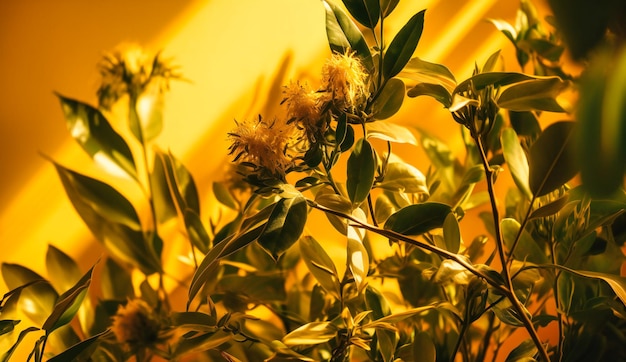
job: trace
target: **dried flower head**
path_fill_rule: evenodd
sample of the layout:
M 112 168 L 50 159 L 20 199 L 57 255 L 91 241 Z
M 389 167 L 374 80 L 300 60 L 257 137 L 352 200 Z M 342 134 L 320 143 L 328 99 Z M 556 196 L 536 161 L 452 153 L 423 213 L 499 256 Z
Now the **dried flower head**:
M 113 318 L 111 329 L 115 336 L 118 342 L 127 345 L 132 350 L 150 346 L 156 343 L 161 329 L 161 324 L 158 317 L 153 309 L 144 301 L 140 299 L 133 299 L 128 301 L 125 306 L 120 306 L 116 314 Z
M 322 69 L 322 88 L 326 93 L 327 101 L 332 101 L 337 105 L 353 111 L 366 100 L 369 95 L 368 79 L 368 75 L 360 60 L 356 57 L 354 52 L 349 51 L 344 54 L 335 53 L 327 60 Z
M 283 92 L 285 96 L 283 102 L 286 102 L 288 118 L 296 122 L 299 128 L 303 130 L 307 139 L 311 143 L 316 143 L 317 138 L 323 136 L 326 124 L 322 118 L 319 103 L 320 93 L 311 90 L 306 83 L 304 85 L 297 82 L 290 82 L 290 84 L 284 87 Z
M 160 54 L 152 55 L 137 45 L 124 45 L 119 47 L 111 53 L 105 55 L 99 65 L 100 71 L 102 77 L 101 84 L 97 92 L 100 104 L 103 108 L 108 109 L 119 99 L 125 95 L 130 95 L 136 98 L 153 82 L 157 82 L 158 87 L 161 92 L 169 88 L 169 79 L 180 77 L 173 68 L 160 58 Z
M 262 172 L 266 173 L 271 176 L 283 179 L 287 170 L 292 163 L 291 159 L 287 153 L 290 145 L 293 128 L 284 122 L 274 121 L 269 123 L 265 121 L 259 116 L 258 121 L 245 121 L 241 123 L 236 122 L 236 128 L 228 134 L 232 142 L 229 148 L 229 154 L 235 155 L 234 161 L 243 161 L 252 164 Z

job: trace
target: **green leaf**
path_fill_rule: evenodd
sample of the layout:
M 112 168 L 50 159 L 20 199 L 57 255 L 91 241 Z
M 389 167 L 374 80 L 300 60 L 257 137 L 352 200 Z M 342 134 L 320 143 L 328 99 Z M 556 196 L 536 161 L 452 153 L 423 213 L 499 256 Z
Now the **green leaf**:
M 449 94 L 453 91 L 457 83 L 455 78 L 451 71 L 446 66 L 437 63 L 433 63 L 423 60 L 418 57 L 413 57 L 406 65 L 400 74 L 401 77 L 410 79 L 418 82 L 419 83 L 424 83 L 442 86 L 447 92 Z
M 529 339 L 522 342 L 510 352 L 505 361 L 506 362 L 525 362 L 536 361 L 532 358 L 537 352 L 537 347 L 531 339 Z
M 348 195 L 352 203 L 357 205 L 363 202 L 369 194 L 375 178 L 376 162 L 374 151 L 369 142 L 365 139 L 359 139 L 356 143 L 352 152 L 347 161 L 347 179 L 346 184 Z
M 409 90 L 408 89 L 407 95 L 413 98 L 421 96 L 429 96 L 433 98 L 440 103 L 446 108 L 450 108 L 452 104 L 452 97 L 449 91 L 443 86 L 439 84 L 425 83 L 418 83 L 418 84 Z
M 160 259 L 144 237 L 139 218 L 132 204 L 122 195 L 112 187 L 102 182 L 67 169 L 58 164 L 54 163 L 69 198 L 77 212 L 94 235 L 109 251 L 115 257 L 127 263 L 137 266 L 146 275 L 152 274 L 161 270 Z
M 73 99 L 67 98 L 57 94 L 60 100 L 61 104 L 66 120 L 67 126 L 72 136 L 95 161 L 106 170 L 113 174 L 118 173 L 122 171 L 134 178 L 138 178 L 132 153 L 129 147 L 125 141 L 111 126 L 108 121 L 99 110 L 85 103 Z
M 445 242 L 446 250 L 453 253 L 458 253 L 460 248 L 461 242 L 461 236 L 459 224 L 456 217 L 453 213 L 449 213 L 446 217 L 443 224 L 443 237 Z
M 451 93 L 455 94 L 464 91 L 470 88 L 470 84 L 477 90 L 482 90 L 488 86 L 492 86 L 495 88 L 502 87 L 521 82 L 542 79 L 560 79 L 556 77 L 542 77 L 534 76 L 513 72 L 489 72 L 487 73 L 481 73 L 473 76 L 458 84 L 454 91 Z
M 529 167 L 526 155 L 515 132 L 512 128 L 505 128 L 501 134 L 501 141 L 505 160 L 509 168 L 514 181 L 519 190 L 530 200 L 532 196 L 528 182 L 529 178 Z
M 414 338 L 413 347 L 413 356 L 415 361 L 428 362 L 436 362 L 436 349 L 432 339 L 427 332 L 422 332 L 417 333 Z
M 183 336 L 173 348 L 173 357 L 184 356 L 182 355 L 193 353 L 199 353 L 214 349 L 229 341 L 233 340 L 233 336 L 232 333 L 221 330 L 215 332 L 205 333 L 199 335 Z
M 57 293 L 54 289 L 43 277 L 29 269 L 17 264 L 2 263 L 1 270 L 3 279 L 8 288 L 12 290 L 27 284 L 31 283 L 28 287 L 21 290 L 18 303 L 23 313 L 39 325 L 42 324 L 51 312 L 58 297 Z
M 189 238 L 194 247 L 198 248 L 201 252 L 206 254 L 209 250 L 209 248 L 211 241 L 209 236 L 201 220 L 199 215 L 190 209 L 186 209 L 184 213 L 184 222 L 187 232 Z
M 552 191 L 561 186 L 575 176 L 578 171 L 576 163 L 574 159 L 575 155 L 574 134 L 574 122 L 563 121 L 554 123 L 547 127 L 544 131 L 530 148 L 529 157 L 530 170 L 529 171 L 529 183 L 530 189 L 535 196 L 542 196 Z
M 496 102 L 499 107 L 515 111 L 526 111 L 535 110 L 555 112 L 563 112 L 565 111 L 559 104 L 556 99 L 569 85 L 558 77 L 549 77 L 551 78 L 536 79 L 520 82 L 512 85 L 501 92 Z
M 361 240 L 362 236 L 356 236 L 357 232 L 350 232 L 350 229 L 355 229 L 349 225 L 347 249 L 347 265 L 354 279 L 358 291 L 360 292 L 366 284 L 366 280 L 369 270 L 369 256 L 367 251 Z
M 231 235 L 212 248 L 206 255 L 194 273 L 188 292 L 187 309 L 195 297 L 218 266 L 221 259 L 237 251 L 259 238 L 266 226 L 269 215 L 268 211 L 272 212 L 277 203 L 267 207 L 251 217 L 243 221 L 242 226 L 239 233 Z
M 496 52 L 491 55 L 490 56 L 485 63 L 481 71 L 481 73 L 485 73 L 494 71 L 495 66 L 496 67 L 497 63 L 500 58 L 500 50 L 497 50 Z
M 450 206 L 445 204 L 434 202 L 423 203 L 406 206 L 390 216 L 385 223 L 384 228 L 390 230 L 406 235 L 420 235 L 433 229 L 442 227 L 447 216 L 452 211 Z
M 106 330 L 102 332 L 85 339 L 66 350 L 53 357 L 48 360 L 48 362 L 64 362 L 69 361 L 88 360 L 88 359 L 94 351 L 101 337 L 105 337 L 110 331 Z
M 223 205 L 228 207 L 236 211 L 238 207 L 236 200 L 235 200 L 225 184 L 222 182 L 213 182 L 212 185 L 213 194 L 214 194 L 218 202 L 219 202 Z M 317 180 L 319 179 L 314 179 Z
M 548 258 L 545 252 L 541 249 L 530 234 L 525 229 L 521 235 L 513 254 L 516 260 L 525 260 L 532 263 L 539 264 L 548 263 Z M 520 229 L 520 225 L 518 221 L 510 218 L 504 218 L 501 222 L 502 235 L 506 246 L 510 250 Z
M 374 138 L 397 143 L 402 143 L 411 144 L 417 146 L 418 144 L 415 137 L 408 128 L 397 124 L 385 121 L 379 121 L 375 122 L 367 123 L 367 138 Z
M 338 331 L 336 326 L 331 322 L 312 322 L 303 325 L 284 336 L 282 340 L 283 343 L 288 346 L 311 345 L 324 343 L 330 340 L 336 336 Z
M 199 196 L 195 182 L 189 170 L 177 159 L 170 153 L 165 153 L 159 150 L 155 150 L 155 164 L 160 162 L 164 171 L 166 179 L 166 185 L 170 199 L 171 199 L 179 212 L 184 215 L 184 209 L 190 209 L 199 215 L 200 211 Z
M 511 41 L 511 43 L 515 45 L 516 43 L 517 36 L 517 32 L 515 28 L 509 23 L 503 20 L 497 19 L 485 19 L 490 22 L 501 32 Z
M 361 32 L 358 28 L 345 12 L 331 0 L 323 0 L 326 13 L 326 31 L 330 47 L 333 52 L 344 54 L 349 50 L 355 51 L 365 68 L 369 71 L 374 69 L 372 58 L 369 48 Z
M 378 22 L 380 15 L 380 7 L 379 0 L 342 0 L 347 9 L 354 18 L 360 23 L 364 26 L 371 29 L 375 28 Z
M 411 58 L 418 44 L 422 34 L 424 23 L 425 10 L 422 10 L 409 19 L 409 20 L 394 37 L 387 50 L 384 55 L 383 67 L 382 71 L 385 79 L 389 79 L 396 75 L 401 71 Z
M 97 217 L 105 219 L 109 222 L 124 224 L 133 230 L 141 230 L 141 226 L 139 218 L 133 206 L 122 194 L 106 183 L 68 169 L 52 161 L 58 173 L 67 194 L 79 214 L 88 226 L 90 226 L 91 217 Z
M 9 333 L 13 331 L 15 326 L 21 322 L 20 320 L 0 320 L 0 336 Z
M 392 78 L 387 81 L 380 93 L 372 105 L 372 114 L 374 119 L 381 120 L 386 119 L 396 114 L 401 107 L 404 99 L 405 87 L 404 82 L 397 78 Z
M 533 210 L 529 217 L 530 220 L 538 218 L 542 218 L 556 214 L 568 203 L 569 197 L 567 194 L 538 208 Z
M 396 7 L 399 2 L 399 0 L 380 0 L 380 7 L 383 18 L 386 17 L 391 14 Z
M 375 186 L 388 190 L 410 193 L 428 194 L 429 190 L 426 182 L 426 178 L 421 171 L 409 164 L 402 162 L 390 162 L 387 167 L 383 181 Z
M 553 268 L 557 268 L 578 276 L 592 279 L 601 280 L 607 283 L 611 288 L 616 295 L 621 301 L 626 306 L 626 278 L 618 275 L 582 270 L 577 270 L 571 269 L 561 265 L 555 265 L 551 264 L 549 265 L 544 265 L 538 266 L 546 269 Z
M 302 195 L 299 194 L 292 198 L 282 198 L 276 204 L 269 218 L 266 226 L 258 239 L 258 243 L 276 260 L 294 243 L 299 239 L 306 223 L 307 215 L 307 206 L 306 201 Z
M 580 158 L 582 184 L 593 196 L 608 197 L 611 193 L 624 187 L 624 175 L 626 171 L 626 141 L 626 109 L 624 105 L 626 101 L 626 51 L 622 50 L 620 53 L 604 52 L 593 58 L 580 80 L 580 94 L 576 116 L 580 129 L 577 138 L 577 153 Z
M 66 254 L 52 245 L 48 245 L 48 249 L 46 255 L 46 264 L 47 272 L 51 280 L 51 284 L 55 287 L 57 291 L 62 292 L 71 288 L 82 276 L 82 274 L 76 262 Z
M 100 275 L 100 283 L 102 291 L 102 295 L 103 299 L 108 300 L 126 301 L 127 299 L 131 299 L 134 295 L 134 289 L 130 273 L 111 258 L 107 258 L 106 262 L 105 262 Z
M 541 132 L 541 128 L 537 118 L 533 112 L 521 112 L 509 111 L 509 116 L 511 125 L 519 136 L 528 137 L 532 142 L 538 137 Z
M 409 309 L 402 312 L 392 314 L 375 320 L 366 324 L 361 325 L 363 329 L 375 328 L 382 325 L 387 324 L 393 324 L 429 311 L 436 309 L 438 307 L 435 305 L 429 305 L 425 306 Z
M 41 327 L 49 334 L 58 328 L 67 324 L 71 321 L 76 314 L 86 294 L 91 281 L 91 276 L 95 266 L 94 264 L 73 287 L 61 295 L 59 297 L 52 312 Z
M 300 253 L 308 269 L 322 287 L 329 293 L 339 300 L 340 297 L 340 286 L 338 274 L 334 263 L 320 244 L 311 236 L 305 236 L 299 240 Z

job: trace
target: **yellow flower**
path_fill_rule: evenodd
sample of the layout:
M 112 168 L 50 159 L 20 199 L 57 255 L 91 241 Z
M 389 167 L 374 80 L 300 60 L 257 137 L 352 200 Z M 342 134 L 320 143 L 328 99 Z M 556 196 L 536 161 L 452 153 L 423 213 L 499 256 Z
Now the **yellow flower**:
M 245 121 L 241 123 L 236 123 L 236 128 L 228 134 L 233 143 L 229 148 L 229 154 L 235 155 L 234 161 L 243 161 L 249 163 L 266 171 L 272 176 L 281 178 L 282 179 L 292 162 L 287 153 L 293 129 L 284 122 L 276 121 L 270 123 L 264 122 L 260 116 L 258 121 Z
M 302 85 L 298 82 L 291 82 L 289 85 L 285 86 L 283 92 L 285 95 L 283 102 L 286 102 L 288 118 L 292 121 L 296 121 L 298 125 L 304 132 L 310 143 L 315 143 L 317 138 L 323 136 L 325 129 L 325 123 L 321 116 L 319 105 L 319 93 L 311 90 L 306 83 Z
M 133 350 L 155 344 L 158 340 L 159 333 L 161 329 L 161 325 L 153 309 L 147 303 L 140 299 L 134 299 L 128 301 L 125 306 L 120 306 L 116 314 L 113 318 L 111 329 L 119 343 L 125 344 Z
M 137 45 L 131 44 L 121 46 L 111 53 L 105 55 L 99 65 L 102 78 L 100 87 L 97 92 L 100 105 L 106 109 L 110 109 L 113 104 L 120 98 L 127 94 L 137 98 L 146 88 L 152 81 L 156 81 L 160 91 L 166 90 L 169 86 L 169 79 L 179 77 L 167 63 L 160 59 L 159 54 L 153 55 L 149 54 Z
M 344 54 L 335 53 L 327 60 L 322 69 L 322 88 L 326 93 L 326 101 L 333 101 L 337 106 L 344 107 L 353 111 L 359 107 L 369 96 L 369 89 L 367 81 L 368 75 L 360 60 L 356 57 L 353 52 L 348 52 Z

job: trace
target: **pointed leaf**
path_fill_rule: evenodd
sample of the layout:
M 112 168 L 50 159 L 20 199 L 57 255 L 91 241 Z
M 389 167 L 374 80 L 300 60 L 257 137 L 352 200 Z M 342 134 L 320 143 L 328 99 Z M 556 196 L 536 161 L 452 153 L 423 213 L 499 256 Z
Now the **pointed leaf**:
M 375 186 L 392 191 L 398 191 L 408 193 L 413 193 L 428 194 L 428 187 L 426 183 L 426 178 L 421 171 L 409 164 L 402 162 L 391 162 L 387 165 L 384 180 Z
M 534 210 L 532 212 L 529 217 L 530 220 L 538 218 L 541 218 L 553 215 L 559 212 L 568 202 L 569 197 L 567 194 L 557 199 Z
M 332 294 L 335 298 L 339 299 L 340 295 L 340 287 L 338 274 L 334 263 L 319 243 L 311 236 L 305 236 L 299 240 L 300 251 L 302 258 L 307 266 L 308 269 L 318 282 L 328 293 Z
M 452 211 L 450 206 L 445 204 L 434 202 L 423 203 L 406 206 L 390 216 L 385 223 L 384 228 L 390 230 L 406 235 L 417 235 L 422 234 L 436 228 L 442 227 L 447 216 Z
M 503 20 L 497 19 L 485 19 L 490 22 L 501 32 L 510 40 L 512 44 L 516 44 L 517 32 L 513 26 L 509 23 Z
M 364 26 L 371 29 L 375 28 L 378 22 L 380 15 L 380 9 L 379 0 L 342 0 L 347 9 L 354 18 L 360 23 Z
M 306 223 L 307 215 L 307 207 L 306 200 L 299 193 L 296 197 L 290 198 L 283 198 L 278 201 L 269 218 L 266 227 L 259 237 L 258 242 L 275 260 L 299 239 Z
M 111 222 L 123 224 L 134 230 L 141 230 L 141 225 L 137 214 L 132 204 L 120 193 L 108 184 L 66 168 L 52 161 L 60 177 L 67 194 L 79 214 L 89 226 L 89 214 L 94 214 Z
M 363 230 L 349 225 L 347 235 L 348 239 L 347 248 L 347 265 L 354 279 L 358 291 L 360 292 L 366 284 L 366 279 L 369 272 L 369 256 L 367 250 L 363 244 L 363 240 L 364 234 Z M 361 209 L 355 209 L 352 215 L 364 222 L 366 221 L 366 217 Z
M 380 120 L 386 119 L 397 113 L 403 103 L 405 91 L 405 86 L 403 81 L 397 78 L 392 78 L 386 83 L 378 96 L 372 105 L 372 114 L 375 119 Z
M 443 224 L 443 235 L 445 243 L 446 250 L 453 253 L 458 253 L 460 248 L 461 242 L 461 235 L 460 231 L 459 224 L 456 217 L 453 213 L 449 213 L 446 217 Z
M 91 277 L 95 264 L 89 270 L 73 287 L 61 295 L 56 303 L 52 312 L 41 327 L 49 334 L 56 329 L 70 322 L 76 314 L 86 294 L 88 288 L 91 282 Z
M 528 232 L 524 230 L 521 235 L 513 254 L 516 260 L 526 260 L 531 263 L 540 264 L 547 263 L 548 259 L 545 252 L 540 248 L 536 242 Z M 520 225 L 518 221 L 510 218 L 504 218 L 501 222 L 502 235 L 506 246 L 510 250 L 520 229 Z
M 20 265 L 16 264 L 3 263 L 1 269 L 3 279 L 8 288 L 12 290 L 30 283 L 28 287 L 22 289 L 19 295 L 18 305 L 23 312 L 38 325 L 42 324 L 51 312 L 58 297 L 57 293 L 51 285 L 41 276 L 29 269 Z
M 452 97 L 448 90 L 443 86 L 439 84 L 425 83 L 418 83 L 418 84 L 409 90 L 408 89 L 407 95 L 413 98 L 421 96 L 429 96 L 433 98 L 440 103 L 446 108 L 450 108 L 452 104 Z
M 101 337 L 105 337 L 111 331 L 106 330 L 102 332 L 85 339 L 59 354 L 49 359 L 48 362 L 63 362 L 67 361 L 90 360 L 88 359 L 94 351 Z
M 555 112 L 564 112 L 564 110 L 555 99 L 568 87 L 568 84 L 557 77 L 529 80 L 512 85 L 504 90 L 498 97 L 497 102 L 499 107 L 516 111 L 526 111 L 535 110 Z
M 47 272 L 50 277 L 52 286 L 53 285 L 60 293 L 69 289 L 83 276 L 76 262 L 66 254 L 52 245 L 48 245 L 48 248 L 46 256 L 46 264 Z
M 203 253 L 207 253 L 211 242 L 210 238 L 201 220 L 199 215 L 190 209 L 186 209 L 184 215 L 184 222 L 187 232 L 192 244 L 199 250 Z
M 135 165 L 132 153 L 126 142 L 111 126 L 107 120 L 100 111 L 87 104 L 73 99 L 67 98 L 57 94 L 60 100 L 69 131 L 74 138 L 92 158 L 98 162 L 108 170 L 114 173 L 120 169 L 132 177 L 137 178 Z M 110 169 L 114 164 L 118 169 Z
M 358 28 L 345 12 L 331 0 L 323 0 L 326 13 L 326 31 L 330 47 L 333 52 L 344 54 L 349 50 L 355 51 L 365 68 L 370 72 L 374 68 L 371 54 L 368 46 L 361 32 Z
M 423 60 L 418 57 L 413 57 L 406 65 L 403 70 L 399 75 L 402 77 L 417 81 L 418 83 L 425 83 L 442 86 L 448 93 L 452 92 L 456 85 L 456 80 L 453 74 L 446 66 L 437 63 L 433 63 Z
M 199 196 L 195 182 L 189 170 L 171 153 L 166 153 L 156 150 L 156 162 L 161 162 L 164 169 L 170 196 L 177 208 L 180 208 L 181 212 L 188 208 L 192 210 L 199 215 L 200 211 Z
M 381 12 L 383 17 L 386 17 L 391 14 L 391 13 L 396 7 L 399 2 L 399 0 L 380 0 L 380 6 Z
M 545 77 L 533 76 L 521 73 L 511 72 L 489 72 L 487 73 L 480 73 L 469 78 L 458 84 L 453 93 L 454 94 L 469 89 L 471 83 L 476 90 L 481 90 L 488 86 L 492 86 L 495 88 L 507 86 L 516 83 L 520 83 L 526 81 L 560 79 L 557 77 Z
M 68 196 L 74 207 L 85 223 L 97 239 L 104 244 L 111 254 L 123 261 L 139 267 L 147 276 L 161 270 L 160 261 L 155 251 L 145 240 L 137 213 L 132 205 L 123 195 L 107 184 L 84 175 L 75 172 L 55 163 L 56 168 Z
M 374 138 L 397 143 L 405 143 L 417 146 L 418 144 L 415 137 L 408 128 L 388 121 L 379 121 L 375 122 L 367 123 L 367 138 Z
M 544 131 L 530 148 L 529 157 L 530 170 L 529 171 L 529 183 L 530 189 L 535 196 L 542 196 L 552 191 L 561 186 L 575 176 L 578 170 L 575 160 L 574 138 L 573 134 L 574 130 L 574 122 L 561 121 L 563 122 L 557 122 L 547 127 Z
M 422 34 L 424 23 L 424 18 L 425 10 L 422 10 L 409 19 L 409 20 L 400 30 L 393 39 L 384 55 L 383 69 L 382 71 L 385 79 L 389 79 L 396 75 L 401 71 L 411 58 L 418 44 Z
M 338 331 L 336 326 L 330 322 L 312 322 L 301 326 L 284 336 L 282 340 L 283 343 L 288 346 L 312 345 L 324 343 L 335 337 Z
M 365 139 L 359 139 L 356 143 L 352 152 L 347 162 L 347 178 L 346 185 L 349 197 L 353 204 L 357 205 L 363 202 L 368 196 L 374 181 L 376 166 L 376 161 L 374 151 L 369 142 Z
M 514 181 L 519 190 L 530 200 L 533 197 L 528 184 L 529 176 L 529 167 L 526 155 L 515 132 L 512 128 L 507 128 L 502 131 L 501 138 L 502 147 L 505 160 L 508 166 Z

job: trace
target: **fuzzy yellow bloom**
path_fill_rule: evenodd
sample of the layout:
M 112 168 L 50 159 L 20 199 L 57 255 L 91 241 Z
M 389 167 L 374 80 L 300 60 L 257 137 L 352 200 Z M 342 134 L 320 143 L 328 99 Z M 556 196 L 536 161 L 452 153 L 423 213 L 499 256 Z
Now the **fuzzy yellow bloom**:
M 117 50 L 105 55 L 99 65 L 102 79 L 101 84 L 97 92 L 100 104 L 104 108 L 109 109 L 118 99 L 127 94 L 131 94 L 137 98 L 152 81 L 158 81 L 157 85 L 161 91 L 168 88 L 168 82 L 170 78 L 177 78 L 180 76 L 175 74 L 173 69 L 159 57 L 159 54 L 151 55 L 139 46 L 132 44 L 120 46 Z
M 140 299 L 134 299 L 128 301 L 125 306 L 120 306 L 116 314 L 113 318 L 111 329 L 119 343 L 125 344 L 133 349 L 149 346 L 157 342 L 159 333 L 161 326 L 153 309 L 147 303 Z
M 368 75 L 360 60 L 355 56 L 353 52 L 348 52 L 344 54 L 335 53 L 327 60 L 322 69 L 322 89 L 326 94 L 326 101 L 332 101 L 337 105 L 353 111 L 366 100 L 369 95 L 368 79 Z
M 236 128 L 228 134 L 232 142 L 229 148 L 229 154 L 235 155 L 234 161 L 242 161 L 250 163 L 263 169 L 273 176 L 283 178 L 287 169 L 291 164 L 291 160 L 287 153 L 293 129 L 290 125 L 280 121 L 274 121 L 270 123 L 263 121 L 260 116 L 257 121 L 245 121 L 237 124 Z
M 297 82 L 292 82 L 285 87 L 283 92 L 285 96 L 283 102 L 286 102 L 288 119 L 295 121 L 304 132 L 309 142 L 315 143 L 317 138 L 323 136 L 326 124 L 322 118 L 319 105 L 320 93 L 310 89 L 306 83 L 304 85 Z

